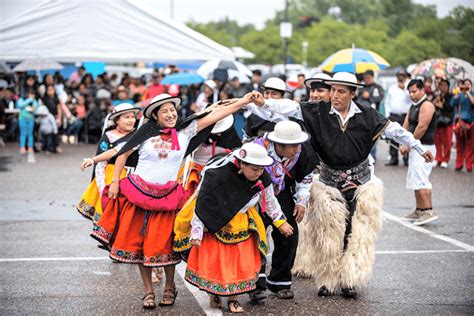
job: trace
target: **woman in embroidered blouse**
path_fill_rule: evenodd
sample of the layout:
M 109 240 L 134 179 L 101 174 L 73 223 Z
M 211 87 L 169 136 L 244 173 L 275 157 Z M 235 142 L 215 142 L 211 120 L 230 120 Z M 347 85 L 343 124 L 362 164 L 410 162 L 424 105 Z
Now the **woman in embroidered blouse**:
M 264 167 L 273 164 L 274 160 L 268 155 L 264 147 L 253 143 L 248 143 L 226 156 L 212 159 L 203 171 L 203 179 L 197 192 L 180 212 L 176 218 L 175 227 L 176 236 L 174 245 L 176 250 L 183 251 L 190 249 L 185 277 L 187 281 L 210 294 L 210 306 L 221 308 L 221 296 L 228 296 L 228 308 L 231 313 L 245 312 L 236 298 L 240 294 L 255 290 L 259 271 L 264 263 L 267 247 L 265 227 L 260 212 L 265 213 L 271 218 L 275 227 L 287 237 L 293 234 L 293 228 L 288 224 L 274 195 L 272 182 Z M 261 211 L 256 210 L 259 202 Z
M 95 224 L 101 218 L 104 205 L 102 205 L 101 200 L 102 193 L 106 185 L 110 185 L 112 181 L 114 172 L 114 165 L 115 159 L 109 159 L 113 157 L 113 151 L 108 159 L 100 159 L 98 156 L 91 158 L 85 158 L 81 164 L 81 169 L 83 170 L 88 167 L 95 165 L 93 178 L 77 206 L 77 210 L 85 217 L 92 220 Z M 135 130 L 136 116 L 140 109 L 126 103 L 123 103 L 116 106 L 105 123 L 103 136 L 99 142 L 97 150 L 97 155 L 99 155 L 113 148 L 118 144 L 127 140 L 129 135 Z M 126 171 L 124 168 L 120 174 L 120 178 L 126 177 Z
M 216 104 L 206 111 L 190 117 L 179 124 L 177 110 L 181 104 L 181 98 L 162 94 L 154 98 L 144 110 L 144 117 L 150 120 L 141 127 L 120 151 L 115 163 L 114 178 L 109 189 L 109 197 L 114 198 L 108 204 L 101 219 L 97 224 L 91 236 L 105 244 L 110 250 L 110 257 L 119 262 L 138 264 L 146 292 L 143 305 L 144 308 L 156 308 L 151 277 L 151 268 L 163 266 L 166 278 L 164 291 L 159 306 L 170 306 L 174 304 L 177 293 L 174 281 L 175 264 L 179 263 L 180 259 L 172 250 L 173 226 L 176 212 L 183 206 L 189 195 L 177 181 L 178 172 L 185 156 L 195 149 L 209 134 L 214 123 L 238 110 L 250 102 L 250 94 L 225 106 Z M 127 159 L 135 150 L 138 150 L 138 162 L 135 170 L 124 179 L 119 180 L 120 173 Z

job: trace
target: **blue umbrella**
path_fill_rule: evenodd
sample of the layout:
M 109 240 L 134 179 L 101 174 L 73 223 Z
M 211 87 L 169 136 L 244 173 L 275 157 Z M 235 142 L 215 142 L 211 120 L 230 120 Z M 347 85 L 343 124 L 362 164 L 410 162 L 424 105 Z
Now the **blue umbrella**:
M 205 79 L 202 77 L 194 73 L 175 73 L 177 74 L 172 74 L 165 77 L 161 82 L 161 83 L 166 85 L 168 84 L 189 85 L 198 83 L 202 83 Z

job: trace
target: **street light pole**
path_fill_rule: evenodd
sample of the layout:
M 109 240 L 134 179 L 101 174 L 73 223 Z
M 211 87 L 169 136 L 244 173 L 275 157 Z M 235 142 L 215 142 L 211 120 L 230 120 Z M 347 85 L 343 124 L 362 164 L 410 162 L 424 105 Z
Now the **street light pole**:
M 284 49 L 284 71 L 286 77 L 287 72 L 287 68 L 288 50 L 288 37 L 284 37 L 283 39 Z M 287 0 L 285 0 L 285 5 L 284 22 L 287 23 L 288 23 L 289 19 L 288 15 L 288 11 L 289 1 Z
M 174 0 L 170 0 L 170 16 L 173 20 L 174 16 Z
M 302 44 L 303 54 L 302 58 L 302 62 L 303 66 L 307 67 L 307 55 L 308 47 L 308 43 L 307 41 L 303 41 Z

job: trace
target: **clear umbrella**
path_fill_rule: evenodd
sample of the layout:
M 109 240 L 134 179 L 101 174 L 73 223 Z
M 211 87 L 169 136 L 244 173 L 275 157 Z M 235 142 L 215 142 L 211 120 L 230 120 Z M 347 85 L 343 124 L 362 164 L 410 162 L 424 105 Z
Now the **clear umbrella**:
M 18 72 L 24 72 L 28 71 L 33 70 L 38 72 L 42 70 L 58 69 L 62 69 L 63 67 L 61 64 L 53 60 L 47 59 L 42 59 L 36 58 L 38 59 L 32 59 L 26 60 L 14 67 L 13 71 Z

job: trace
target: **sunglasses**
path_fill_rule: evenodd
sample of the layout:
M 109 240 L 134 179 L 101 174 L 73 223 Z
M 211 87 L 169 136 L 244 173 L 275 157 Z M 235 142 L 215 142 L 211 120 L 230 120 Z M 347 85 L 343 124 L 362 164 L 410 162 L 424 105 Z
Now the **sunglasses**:
M 466 88 L 460 88 L 460 91 L 465 92 L 463 91 L 468 91 L 468 89 Z

